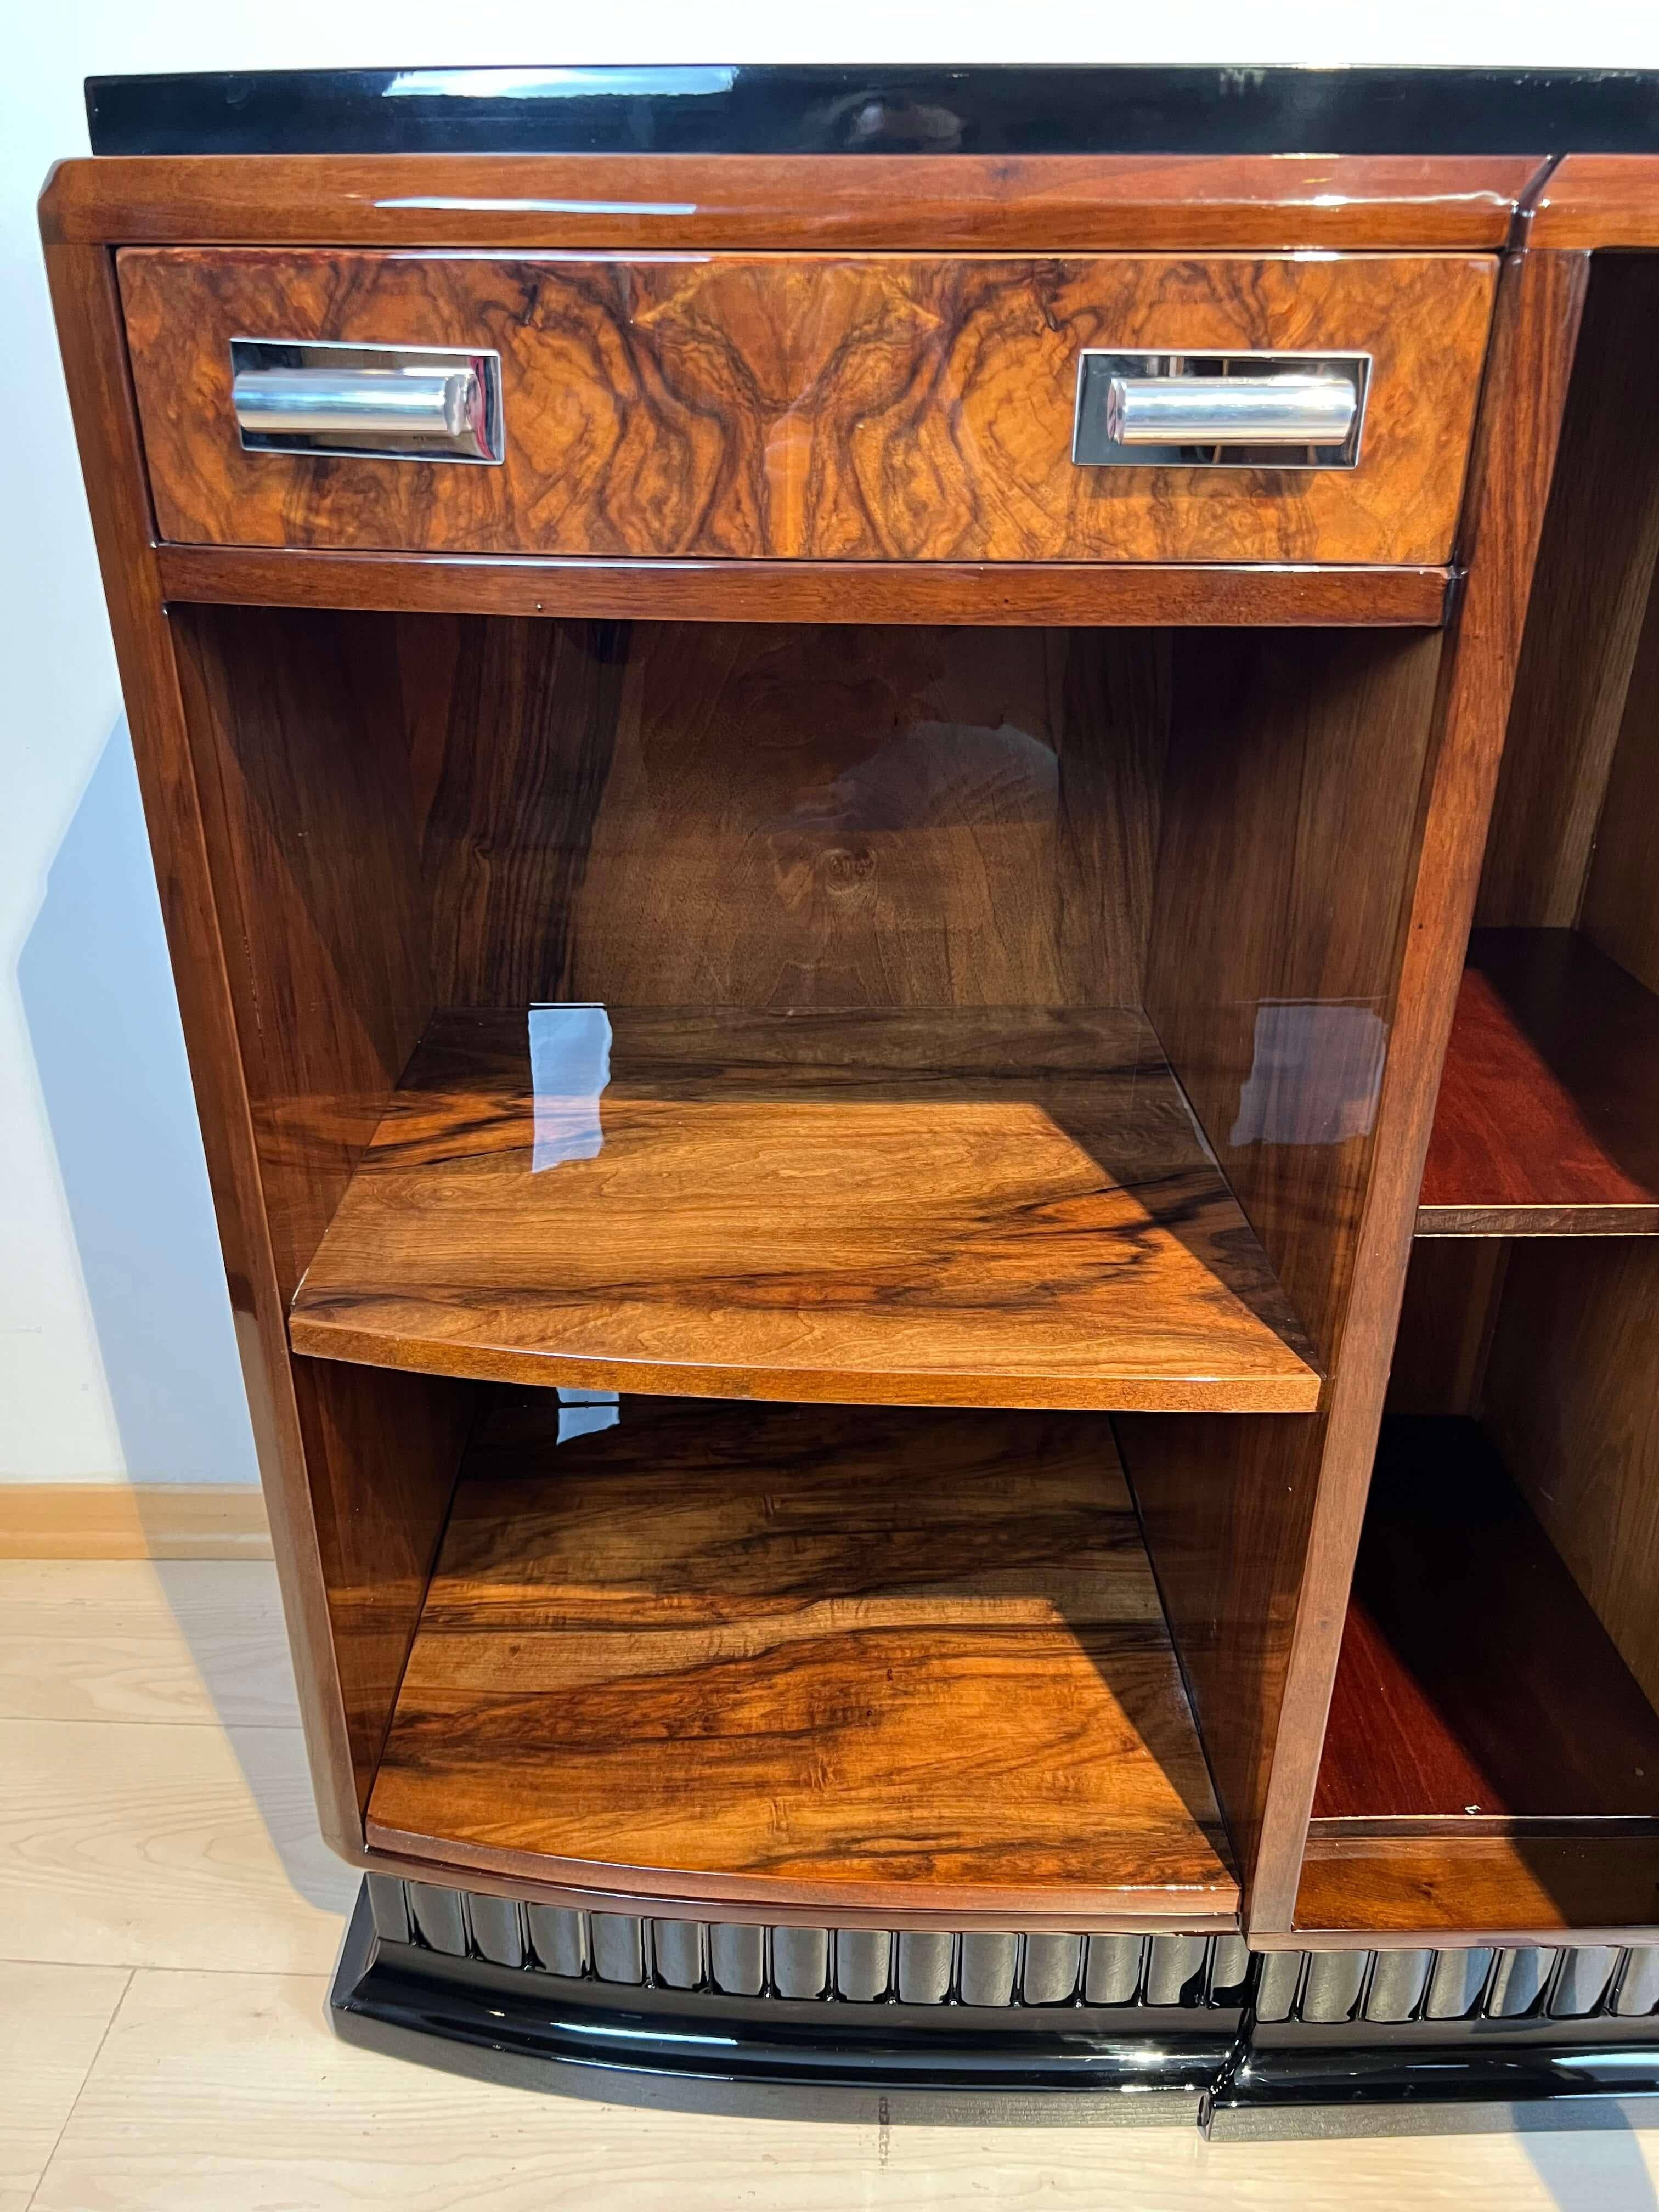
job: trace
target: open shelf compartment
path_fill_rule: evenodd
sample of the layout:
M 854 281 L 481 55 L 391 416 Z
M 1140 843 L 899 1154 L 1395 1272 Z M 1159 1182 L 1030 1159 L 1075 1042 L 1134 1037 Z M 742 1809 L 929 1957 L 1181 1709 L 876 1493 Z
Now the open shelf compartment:
M 1385 1424 L 1350 1601 L 1314 1807 L 1315 1820 L 1429 1820 L 1468 1833 L 1474 1822 L 1562 1818 L 1659 1820 L 1659 1717 L 1478 1423 L 1470 1419 L 1395 1419 Z
M 577 619 L 189 604 L 169 617 L 246 1092 L 274 1292 L 289 1322 L 299 1527 L 313 1529 L 331 1642 L 323 1692 L 332 1835 L 403 1834 L 432 1878 L 510 1858 L 504 1877 L 603 1892 L 609 1851 L 651 1855 L 648 1838 L 501 1838 L 460 1784 L 493 1788 L 463 1700 L 422 1719 L 412 1703 L 431 1657 L 459 1648 L 423 1601 L 460 1474 L 459 1530 L 476 1478 L 480 1397 L 529 1384 L 701 1403 L 714 1448 L 736 1404 L 836 1407 L 823 1457 L 890 1484 L 950 1482 L 955 1447 L 880 1453 L 890 1421 L 1069 1419 L 1119 1431 L 1166 1610 L 1142 1620 L 1174 1696 L 1188 1685 L 1230 1834 L 1243 1849 L 1258 1834 L 1289 1620 L 1326 1451 L 1321 1409 L 1362 1261 L 1449 638 L 1440 630 L 1121 624 L 1066 628 Z M 1006 1927 L 1099 1912 L 1224 1924 L 1237 1893 L 1214 1838 L 1164 1869 L 1122 1779 L 1202 1771 L 1184 1703 L 1170 1747 L 1057 1613 L 1047 1660 L 1073 1702 L 1062 1711 L 1022 1687 L 1032 1721 L 1001 1767 L 988 1736 L 975 1779 L 1001 1870 L 959 1891 Z M 1049 1882 L 1018 1826 L 1034 1759 L 1065 1863 Z M 414 1739 L 458 1786 L 392 1814 L 393 1776 Z M 1054 1747 L 1086 1727 L 1103 1795 L 1083 1794 Z M 849 1801 L 850 1893 L 894 1895 L 857 1869 L 872 1808 Z M 518 1484 L 502 1499 L 496 1579 L 519 1572 Z M 693 1880 L 752 1885 L 744 1841 Z M 986 1571 L 1023 1555 L 1017 1517 L 987 1546 Z M 941 1727 L 971 1734 L 954 1660 Z M 635 1586 L 655 1608 L 673 1565 L 647 1559 Z M 961 1842 L 954 1797 L 940 1806 L 941 1865 Z M 1209 1836 L 1212 1801 L 1170 1833 Z M 643 1895 L 675 1871 L 632 1861 Z
M 370 1844 L 457 1866 L 660 1896 L 852 1908 L 1174 1917 L 1188 1925 L 1233 1911 L 1239 1897 L 1224 1833 L 1108 1421 L 1091 1415 L 823 1409 L 633 1399 L 576 1407 L 544 1392 L 497 1394 L 468 1451 L 368 1807 Z
M 1659 997 L 1576 930 L 1510 927 L 1474 932 L 1440 1087 L 1417 1220 L 1418 1236 L 1659 1235 Z
M 296 1351 L 478 1379 L 800 1401 L 1261 1412 L 1312 1410 L 1321 1381 L 1304 1336 L 1143 1017 L 1136 1009 L 778 1013 L 551 1006 L 513 1012 L 443 1013 L 432 1023 L 295 1296 L 290 1329 Z
M 1510 1358 L 1541 1369 L 1522 1300 L 1499 1328 L 1486 1417 L 1395 1418 L 1385 1423 L 1350 1601 L 1296 1910 L 1296 1927 L 1306 1931 L 1488 1932 L 1498 1937 L 1638 1927 L 1659 1919 L 1659 1717 L 1651 1698 L 1651 1547 L 1627 1524 L 1626 1587 L 1608 1586 L 1614 1553 L 1602 1551 L 1583 1510 L 1590 1457 L 1576 1452 L 1574 1474 L 1550 1474 L 1551 1447 L 1505 1368 Z M 1617 1462 L 1602 1469 L 1615 1490 L 1629 1482 Z M 1608 1248 L 1577 1248 L 1593 1259 Z

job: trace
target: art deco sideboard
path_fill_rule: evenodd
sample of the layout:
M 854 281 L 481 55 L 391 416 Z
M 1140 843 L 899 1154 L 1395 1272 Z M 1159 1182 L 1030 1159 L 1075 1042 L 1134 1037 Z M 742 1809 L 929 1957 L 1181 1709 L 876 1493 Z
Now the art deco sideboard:
M 1659 2089 L 1659 80 L 1466 73 L 672 70 L 94 81 L 93 158 L 61 166 L 42 203 L 50 276 L 163 899 L 326 1837 L 367 1878 L 334 1992 L 342 2033 L 522 2080 L 720 2097 L 1024 2092 L 1248 2130 L 1369 2103 L 1394 2111 Z

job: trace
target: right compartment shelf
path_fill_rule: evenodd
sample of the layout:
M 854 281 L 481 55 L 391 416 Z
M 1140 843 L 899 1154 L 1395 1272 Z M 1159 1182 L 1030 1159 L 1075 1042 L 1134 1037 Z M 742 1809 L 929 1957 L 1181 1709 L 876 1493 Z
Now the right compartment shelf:
M 1415 1229 L 1419 1237 L 1656 1235 L 1659 1227 L 1659 998 L 1577 930 L 1513 927 L 1476 930 L 1472 939 L 1440 1089 Z

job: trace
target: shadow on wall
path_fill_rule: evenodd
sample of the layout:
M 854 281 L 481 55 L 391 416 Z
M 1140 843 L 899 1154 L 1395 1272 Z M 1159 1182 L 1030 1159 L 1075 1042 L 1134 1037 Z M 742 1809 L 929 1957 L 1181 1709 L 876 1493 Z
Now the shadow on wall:
M 128 1477 L 135 1482 L 255 1481 L 253 1448 L 179 1024 L 126 727 L 121 720 L 112 732 L 50 871 L 45 899 L 18 963 L 18 984 Z

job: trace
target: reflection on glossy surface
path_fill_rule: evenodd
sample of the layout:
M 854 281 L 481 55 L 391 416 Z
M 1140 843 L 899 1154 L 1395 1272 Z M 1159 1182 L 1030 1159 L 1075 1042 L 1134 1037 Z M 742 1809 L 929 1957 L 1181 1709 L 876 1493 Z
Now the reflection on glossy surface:
M 1228 1143 L 1234 1147 L 1255 1144 L 1303 1146 L 1337 1145 L 1371 1133 L 1386 1054 L 1387 1027 L 1378 1013 L 1367 1006 L 1301 1002 L 1264 1004 L 1255 1010 L 1253 1055 Z
M 556 1442 L 560 1444 L 618 1425 L 621 1417 L 618 1397 L 616 1392 L 558 1389 L 557 1395 L 559 1405 Z
M 539 1173 L 567 1161 L 593 1158 L 604 1146 L 599 1100 L 611 1080 L 611 1026 L 603 1006 L 593 1005 L 533 1006 L 529 1010 L 526 1024 L 533 1110 L 532 1173 Z
M 715 95 L 731 91 L 738 73 L 733 67 L 659 65 L 645 67 L 505 68 L 487 66 L 400 70 L 380 88 L 381 98 L 583 100 L 598 95 L 620 99 L 646 95 L 664 98 Z

